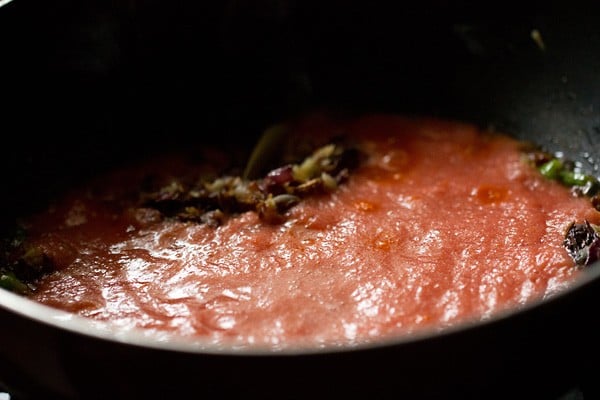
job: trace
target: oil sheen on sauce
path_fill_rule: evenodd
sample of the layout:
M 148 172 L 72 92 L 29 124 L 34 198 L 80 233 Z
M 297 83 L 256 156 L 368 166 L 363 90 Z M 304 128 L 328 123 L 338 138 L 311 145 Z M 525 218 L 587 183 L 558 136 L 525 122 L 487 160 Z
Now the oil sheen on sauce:
M 63 197 L 46 212 L 28 221 L 32 236 L 51 253 L 61 269 L 41 279 L 31 299 L 97 320 L 109 321 L 124 328 L 140 327 L 152 332 L 206 339 L 210 342 L 281 348 L 299 344 L 314 346 L 367 342 L 432 329 L 443 329 L 464 321 L 485 319 L 511 307 L 518 307 L 558 292 L 579 274 L 561 243 L 569 223 L 586 219 L 598 224 L 600 215 L 585 199 L 574 197 L 565 187 L 546 179 L 524 161 L 519 142 L 505 135 L 487 133 L 465 123 L 375 115 L 340 121 L 319 116 L 296 121 L 291 130 L 301 137 L 325 137 L 342 133 L 356 140 L 368 157 L 334 193 L 305 199 L 288 211 L 286 221 L 280 224 L 263 223 L 252 210 L 232 217 L 219 227 L 159 218 L 129 209 L 127 198 L 147 174 L 194 174 L 202 168 L 179 158 L 155 160 L 136 168 L 118 170 Z

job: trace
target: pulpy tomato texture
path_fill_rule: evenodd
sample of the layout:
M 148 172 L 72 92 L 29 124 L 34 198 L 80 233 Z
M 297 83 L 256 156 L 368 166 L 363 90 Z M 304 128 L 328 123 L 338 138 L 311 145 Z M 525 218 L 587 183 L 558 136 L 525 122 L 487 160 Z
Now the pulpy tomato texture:
M 110 322 L 126 329 L 137 327 L 158 334 L 202 338 L 212 343 L 275 348 L 355 344 L 406 335 L 428 329 L 439 330 L 464 322 L 489 318 L 500 312 L 551 296 L 570 284 L 580 274 L 563 245 L 566 230 L 574 221 L 600 222 L 600 215 L 587 198 L 577 196 L 560 184 L 543 176 L 525 160 L 522 143 L 506 135 L 484 131 L 467 123 L 387 115 L 369 115 L 343 120 L 316 114 L 287 123 L 287 134 L 318 147 L 340 137 L 360 151 L 362 161 L 330 189 L 288 204 L 280 221 L 265 221 L 253 208 L 206 220 L 175 219 L 161 210 L 140 204 L 140 192 L 151 180 L 156 186 L 197 181 L 227 165 L 227 152 L 199 150 L 193 159 L 174 154 L 117 170 L 66 194 L 52 203 L 48 210 L 24 220 L 28 243 L 52 263 L 52 271 L 35 280 L 30 299 L 93 319 Z

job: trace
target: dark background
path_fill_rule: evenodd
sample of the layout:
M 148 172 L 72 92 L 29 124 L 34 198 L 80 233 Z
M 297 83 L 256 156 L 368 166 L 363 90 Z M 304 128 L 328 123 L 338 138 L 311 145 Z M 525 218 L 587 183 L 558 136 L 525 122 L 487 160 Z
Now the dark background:
M 596 2 L 524 1 L 516 5 L 509 2 L 428 1 L 414 2 L 298 1 L 275 0 L 206 2 L 146 0 L 15 0 L 0 11 L 1 59 L 4 114 L 19 123 L 10 129 L 16 138 L 33 128 L 50 142 L 65 131 L 97 136 L 112 135 L 145 138 L 149 134 L 159 134 L 165 143 L 175 134 L 213 136 L 215 131 L 249 135 L 266 124 L 309 107 L 324 105 L 364 111 L 369 109 L 414 112 L 466 118 L 484 123 L 507 118 L 510 94 L 531 100 L 545 88 L 547 95 L 561 83 L 574 96 L 590 96 L 596 86 L 582 91 L 575 84 L 596 85 L 589 75 L 598 64 Z M 547 45 L 543 52 L 530 37 L 531 30 L 538 29 Z M 513 117 L 511 129 L 518 128 L 518 116 Z
M 191 141 L 240 141 L 250 144 L 266 126 L 311 108 L 322 107 L 349 112 L 386 111 L 458 118 L 536 139 L 579 157 L 579 143 L 592 146 L 600 126 L 598 114 L 600 59 L 600 39 L 597 26 L 598 2 L 557 1 L 487 2 L 428 0 L 419 2 L 258 0 L 252 1 L 231 0 L 212 2 L 181 0 L 15 0 L 0 10 L 0 81 L 3 137 L 11 139 L 0 159 L 10 168 L 48 169 L 48 180 L 90 170 L 169 146 L 184 146 Z M 534 28 L 541 32 L 546 48 L 542 50 L 530 36 Z M 17 176 L 11 186 L 30 185 Z M 35 164 L 27 165 L 23 158 L 23 152 Z M 96 163 L 85 162 L 92 156 Z

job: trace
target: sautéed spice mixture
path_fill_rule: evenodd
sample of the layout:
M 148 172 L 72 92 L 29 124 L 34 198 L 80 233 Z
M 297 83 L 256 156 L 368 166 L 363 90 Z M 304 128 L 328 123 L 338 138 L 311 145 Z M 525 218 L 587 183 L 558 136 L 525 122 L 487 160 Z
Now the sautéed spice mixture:
M 200 150 L 191 157 L 171 155 L 108 174 L 59 198 L 47 211 L 23 220 L 24 239 L 5 260 L 5 278 L 16 278 L 13 288 L 40 303 L 125 327 L 141 327 L 157 333 L 204 338 L 212 342 L 275 347 L 358 343 L 430 329 L 442 329 L 467 320 L 488 318 L 503 310 L 555 294 L 576 278 L 586 260 L 595 260 L 599 214 L 588 195 L 593 182 L 588 178 L 569 190 L 549 169 L 558 160 L 504 135 L 482 131 L 466 123 L 375 115 L 341 121 L 321 116 L 308 117 L 286 125 L 294 151 L 284 148 L 279 166 L 253 182 L 234 174 L 227 152 Z

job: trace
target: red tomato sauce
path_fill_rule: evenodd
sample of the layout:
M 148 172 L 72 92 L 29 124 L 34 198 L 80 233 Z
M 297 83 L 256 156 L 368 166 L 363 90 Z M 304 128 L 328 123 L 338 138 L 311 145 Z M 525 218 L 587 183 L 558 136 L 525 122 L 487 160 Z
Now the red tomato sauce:
M 567 227 L 574 221 L 600 222 L 600 216 L 587 199 L 574 197 L 564 186 L 543 177 L 524 161 L 519 142 L 507 136 L 483 132 L 472 125 L 455 122 L 377 115 L 342 121 L 320 117 L 298 120 L 291 128 L 296 136 L 325 138 L 342 132 L 355 140 L 369 157 L 331 194 L 306 198 L 288 211 L 282 224 L 267 224 L 253 210 L 233 216 L 220 226 L 164 219 L 151 210 L 132 208 L 132 194 L 148 174 L 168 176 L 196 174 L 204 168 L 182 157 L 153 160 L 134 168 L 122 168 L 63 197 L 46 212 L 27 221 L 33 239 L 53 257 L 59 269 L 39 280 L 32 300 L 126 328 L 133 327 L 191 337 L 201 337 L 213 342 L 276 347 L 357 343 L 409 334 L 424 329 L 443 329 L 465 321 L 490 318 L 500 311 L 553 295 L 571 283 L 579 273 L 562 244 Z

